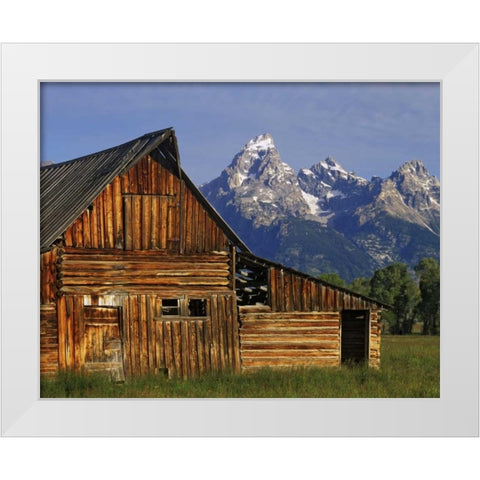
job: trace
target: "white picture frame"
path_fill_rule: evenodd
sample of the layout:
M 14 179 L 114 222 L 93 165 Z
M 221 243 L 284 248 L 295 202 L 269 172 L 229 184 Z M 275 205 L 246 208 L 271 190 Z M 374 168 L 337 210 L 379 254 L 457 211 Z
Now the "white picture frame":
M 300 436 L 478 436 L 478 161 L 478 44 L 3 44 L 2 49 L 2 312 L 1 368 L 2 376 L 2 436 Z M 42 81 L 248 81 L 441 82 L 441 325 L 441 394 L 439 399 L 241 399 L 52 400 L 39 398 L 39 213 L 39 157 L 40 85 Z

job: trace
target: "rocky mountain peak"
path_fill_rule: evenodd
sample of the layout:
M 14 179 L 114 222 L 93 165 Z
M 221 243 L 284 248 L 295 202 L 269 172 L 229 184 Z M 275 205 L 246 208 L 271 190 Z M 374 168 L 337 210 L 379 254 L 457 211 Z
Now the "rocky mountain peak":
M 438 190 L 438 195 L 440 185 L 438 179 L 433 175 L 431 175 L 421 161 L 417 160 L 412 160 L 401 165 L 397 170 L 393 172 L 389 178 L 394 181 L 398 188 L 405 190 L 417 191 L 421 190 L 430 191 L 435 194 L 434 190 Z
M 318 200 L 318 204 L 322 211 L 329 212 L 332 208 L 337 209 L 355 208 L 356 204 L 364 199 L 369 193 L 369 183 L 366 179 L 357 176 L 352 172 L 348 172 L 345 168 L 332 157 L 330 156 L 325 159 L 312 166 L 308 169 L 300 169 L 298 176 L 299 184 L 303 191 L 310 195 L 314 195 Z M 352 203 L 349 199 L 355 199 Z
M 319 162 L 311 167 L 311 171 L 312 171 L 318 175 L 321 175 L 329 177 L 332 179 L 345 178 L 347 177 L 348 173 L 333 157 L 329 156 L 327 158 Z
M 284 182 L 296 183 L 296 176 L 294 170 L 288 165 L 281 160 L 279 153 L 275 146 L 272 136 L 267 133 L 252 138 L 234 157 L 229 167 L 225 168 L 225 172 L 229 189 L 236 189 L 253 183 L 258 180 L 270 186 Z
M 422 177 L 430 176 L 428 171 L 420 160 L 415 159 L 406 162 L 397 169 L 396 173 L 403 175 L 414 175 Z
M 252 151 L 256 152 L 263 151 L 268 151 L 269 148 L 275 148 L 274 142 L 272 136 L 268 133 L 264 133 L 253 138 L 245 145 L 244 150 Z
M 333 183 L 337 185 L 346 183 L 350 184 L 354 183 L 359 184 L 368 184 L 367 180 L 358 176 L 353 172 L 349 172 L 338 162 L 331 156 L 330 156 L 325 159 L 312 166 L 309 170 L 320 180 L 328 184 L 333 187 Z
M 439 218 L 440 210 L 440 184 L 437 178 L 429 173 L 421 161 L 417 160 L 412 160 L 401 165 L 389 178 L 394 184 L 396 188 L 400 193 L 406 205 L 412 207 L 421 212 L 425 212 L 430 217 L 433 215 Z
M 215 205 L 222 198 L 232 210 L 232 215 L 240 215 L 253 221 L 255 225 L 269 225 L 287 216 L 299 216 L 307 214 L 310 210 L 303 196 L 294 169 L 287 164 L 283 162 L 270 134 L 266 133 L 251 139 L 234 157 L 231 163 L 222 173 L 220 177 L 203 186 L 202 190 L 209 200 Z

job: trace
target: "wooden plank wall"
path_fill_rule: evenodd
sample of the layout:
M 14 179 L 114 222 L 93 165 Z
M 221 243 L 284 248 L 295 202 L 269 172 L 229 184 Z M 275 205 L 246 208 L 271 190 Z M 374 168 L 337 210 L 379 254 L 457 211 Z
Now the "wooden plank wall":
M 240 370 L 240 358 L 236 309 L 236 303 L 233 294 L 207 293 L 202 297 L 208 300 L 207 317 L 162 316 L 161 312 L 162 298 L 169 297 L 170 291 L 164 295 L 158 294 L 100 295 L 64 295 L 58 299 L 60 332 L 65 332 L 59 336 L 59 364 L 61 368 L 72 368 L 81 369 L 84 363 L 86 347 L 84 339 L 84 305 L 108 305 L 121 307 L 121 334 L 125 375 L 140 375 L 150 373 L 189 378 L 211 370 Z
M 295 311 L 312 312 L 316 312 L 339 311 L 345 309 L 356 309 L 360 310 L 375 309 L 379 307 L 373 303 L 367 300 L 350 292 L 345 292 L 340 289 L 326 285 L 307 277 L 293 272 L 287 269 L 271 266 L 269 275 L 270 295 L 270 305 L 273 312 L 291 312 Z
M 58 368 L 58 335 L 56 311 L 55 305 L 48 304 L 50 305 L 42 305 L 40 309 L 40 374 L 48 374 L 55 373 Z
M 163 159 L 146 156 L 127 172 L 115 178 L 66 231 L 64 235 L 64 242 L 66 246 L 81 248 L 144 250 L 148 249 L 195 253 L 229 250 L 229 243 L 227 237 L 188 188 L 183 185 L 178 176 Z
M 129 295 L 126 300 L 124 318 L 125 324 L 124 331 L 125 365 L 127 374 L 136 375 L 147 373 L 161 373 L 166 370 L 169 376 L 193 377 L 208 371 L 225 370 L 229 369 L 237 372 L 240 368 L 240 358 L 234 300 L 233 295 L 210 294 L 206 317 L 178 317 L 161 315 L 161 299 L 159 295 Z
M 56 285 L 57 277 L 56 279 L 57 270 L 56 272 L 57 255 L 58 249 L 54 247 L 49 251 L 41 254 L 40 259 L 40 304 L 54 304 L 56 300 L 56 295 L 57 289 Z
M 249 312 L 248 307 L 240 308 L 240 348 L 242 364 L 242 370 L 251 370 L 263 367 L 328 366 L 340 366 L 340 312 L 317 312 L 313 313 L 297 312 L 280 313 L 276 312 Z

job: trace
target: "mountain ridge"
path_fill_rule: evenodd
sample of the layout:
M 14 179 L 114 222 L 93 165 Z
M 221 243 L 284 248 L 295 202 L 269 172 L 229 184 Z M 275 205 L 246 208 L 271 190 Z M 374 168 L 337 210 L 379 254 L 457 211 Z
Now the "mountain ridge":
M 233 157 L 232 161 L 216 178 L 199 187 L 205 196 L 254 253 L 315 275 L 326 272 L 336 272 L 349 282 L 355 276 L 368 276 L 376 269 L 397 261 L 407 262 L 410 266 L 424 255 L 439 259 L 440 209 L 440 185 L 436 177 L 431 175 L 420 160 L 414 159 L 404 163 L 386 179 L 374 176 L 368 180 L 344 169 L 331 155 L 309 167 L 302 168 L 297 172 L 287 163 L 283 161 L 271 135 L 264 133 L 251 139 Z

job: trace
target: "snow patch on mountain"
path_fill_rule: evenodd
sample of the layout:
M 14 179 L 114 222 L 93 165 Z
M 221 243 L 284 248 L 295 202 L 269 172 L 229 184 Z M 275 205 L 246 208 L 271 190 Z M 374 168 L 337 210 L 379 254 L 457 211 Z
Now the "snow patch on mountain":
M 251 139 L 245 146 L 245 150 L 252 153 L 255 153 L 259 151 L 266 150 L 274 146 L 273 138 L 268 134 L 263 134 L 258 136 Z
M 315 175 L 310 169 L 302 168 L 299 172 L 299 173 L 303 173 L 305 175 L 313 176 Z
M 329 199 L 336 197 L 342 198 L 346 198 L 346 195 L 342 192 L 339 190 L 331 190 L 326 194 L 326 198 Z
M 321 211 L 321 209 L 318 203 L 319 199 L 313 195 L 307 193 L 302 190 L 301 189 L 301 193 L 305 201 L 309 207 L 309 213 L 312 215 L 319 215 Z

